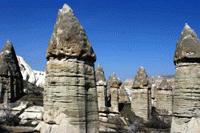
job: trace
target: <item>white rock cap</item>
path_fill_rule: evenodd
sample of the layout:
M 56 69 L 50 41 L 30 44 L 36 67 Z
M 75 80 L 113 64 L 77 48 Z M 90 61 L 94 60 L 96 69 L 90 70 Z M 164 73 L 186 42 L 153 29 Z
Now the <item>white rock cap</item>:
M 189 23 L 185 23 L 185 25 L 181 33 L 181 35 L 184 35 L 183 39 L 189 38 L 192 37 L 196 37 L 197 39 L 197 34 L 195 32 L 188 24 Z M 185 35 L 183 34 L 186 33 Z
M 62 15 L 63 14 L 70 12 L 74 12 L 73 11 L 69 5 L 65 3 L 62 8 L 63 9 L 59 9 L 59 11 Z
M 189 23 L 185 23 L 184 29 L 188 29 L 191 30 L 191 27 L 187 24 Z

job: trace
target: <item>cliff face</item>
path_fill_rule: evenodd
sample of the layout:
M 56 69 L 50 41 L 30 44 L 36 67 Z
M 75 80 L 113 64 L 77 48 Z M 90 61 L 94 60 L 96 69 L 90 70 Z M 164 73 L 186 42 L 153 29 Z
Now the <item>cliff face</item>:
M 199 100 L 200 98 L 200 90 L 199 79 L 200 73 L 199 75 L 200 67 L 200 61 L 199 63 L 200 57 L 199 53 L 200 49 L 200 42 L 195 32 L 187 25 L 186 24 L 181 34 L 180 40 L 178 41 L 174 61 L 176 66 L 175 85 L 173 100 L 173 118 L 171 132 L 187 132 L 191 130 L 186 131 L 186 128 L 192 119 L 192 118 L 197 119 L 199 119 L 200 115 L 200 110 L 199 112 L 200 106 Z M 198 127 L 194 127 L 192 128 L 196 128 Z
M 94 64 L 96 57 L 90 44 L 87 38 L 86 34 L 84 30 L 77 19 L 74 15 L 72 10 L 69 6 L 65 4 L 59 11 L 57 19 L 51 39 L 50 39 L 46 57 L 47 58 L 46 73 L 46 81 L 44 91 L 44 122 L 48 124 L 53 123 L 55 124 L 54 129 L 50 132 L 59 132 L 63 130 L 69 133 L 98 133 L 98 116 L 97 95 L 95 75 L 94 68 Z M 41 132 L 49 131 L 52 125 L 48 125 L 45 130 L 42 125 Z

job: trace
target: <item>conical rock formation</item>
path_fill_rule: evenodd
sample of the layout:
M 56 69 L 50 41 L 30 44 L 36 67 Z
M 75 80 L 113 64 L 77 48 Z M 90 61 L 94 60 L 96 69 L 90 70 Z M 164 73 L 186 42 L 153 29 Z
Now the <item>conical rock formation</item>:
M 199 119 L 200 117 L 200 102 L 199 104 L 200 96 L 200 86 L 199 82 L 200 72 L 199 74 L 200 68 L 200 42 L 195 32 L 187 25 L 184 28 L 179 41 L 178 42 L 174 60 L 176 66 L 175 85 L 173 100 L 173 119 L 171 127 L 171 133 L 182 132 L 181 129 L 176 127 L 185 127 L 189 125 L 192 118 Z M 187 131 L 187 133 L 189 132 L 191 131 Z
M 44 122 L 48 124 L 56 124 L 55 129 L 50 130 L 53 133 L 59 132 L 76 133 L 98 133 L 98 116 L 97 95 L 94 65 L 96 58 L 95 54 L 88 40 L 85 32 L 83 28 L 77 19 L 74 15 L 72 10 L 69 6 L 65 4 L 59 11 L 57 19 L 52 36 L 49 43 L 46 56 L 47 60 L 46 71 L 46 80 L 44 92 Z M 41 126 L 41 132 L 46 130 L 42 127 L 47 127 L 51 128 L 53 126 Z M 68 127 L 72 127 L 69 130 Z M 47 128 L 46 131 L 49 131 Z
M 137 74 L 134 79 L 133 83 L 133 87 L 131 88 L 141 88 L 147 86 L 149 81 L 148 80 L 148 76 L 144 68 L 145 67 L 140 67 L 137 72 Z
M 96 69 L 96 82 L 97 88 L 98 100 L 98 104 L 99 112 L 102 112 L 103 110 L 103 112 L 107 110 L 106 106 L 107 89 L 106 79 L 104 74 L 104 70 L 103 70 L 102 66 L 98 65 L 98 67 Z
M 86 34 L 84 29 L 83 28 L 80 24 L 78 20 L 75 16 L 72 10 L 68 5 L 64 4 L 63 8 L 59 10 L 57 19 L 56 24 L 55 24 L 53 33 L 49 42 L 49 44 L 46 55 L 47 59 L 52 58 L 62 59 L 65 58 L 73 58 L 86 61 L 87 62 L 92 62 L 92 63 L 96 61 L 96 56 L 89 42 Z
M 11 42 L 9 41 L 8 40 L 5 44 L 5 45 L 0 54 L 0 88 L 1 92 L 0 97 L 1 100 L 0 101 L 5 103 L 6 104 L 10 102 L 13 102 L 22 96 L 23 96 L 23 79 L 20 70 L 15 52 L 15 51 Z
M 118 113 L 119 111 L 119 89 L 122 83 L 119 78 L 118 78 L 116 74 L 112 74 L 109 78 L 107 85 L 108 83 L 108 96 L 109 98 L 107 99 L 110 99 L 110 104 L 111 106 L 109 110 L 111 112 Z
M 182 32 L 181 31 L 181 35 L 179 41 L 177 42 L 177 46 L 174 58 L 175 65 L 176 64 L 180 62 L 193 62 L 193 61 L 197 62 L 198 61 L 199 63 L 200 59 L 199 61 L 200 55 L 200 42 L 197 36 L 197 35 L 191 27 L 187 24 L 185 24 L 185 25 Z
M 150 111 L 150 106 L 151 100 L 150 102 L 151 97 L 150 92 L 150 88 L 149 79 L 147 74 L 144 68 L 142 67 L 141 66 L 138 70 L 133 82 L 133 86 L 132 88 L 133 92 L 131 96 L 132 101 L 131 102 L 131 108 L 132 110 L 136 115 L 137 116 L 141 118 L 145 121 L 147 121 L 149 119 Z

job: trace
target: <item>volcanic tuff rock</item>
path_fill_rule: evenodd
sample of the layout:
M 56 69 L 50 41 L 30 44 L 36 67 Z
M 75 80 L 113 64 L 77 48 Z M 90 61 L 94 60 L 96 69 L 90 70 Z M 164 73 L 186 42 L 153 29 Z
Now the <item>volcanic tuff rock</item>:
M 107 100 L 106 96 L 107 98 L 107 87 L 106 80 L 102 66 L 98 65 L 98 67 L 96 69 L 96 83 L 97 87 L 98 101 L 98 105 L 99 111 L 106 111 L 107 109 L 106 104 Z
M 148 120 L 150 112 L 150 102 L 151 104 L 150 97 L 150 91 L 149 79 L 147 74 L 144 68 L 142 67 L 140 67 L 137 72 L 136 76 L 135 76 L 132 89 L 133 91 L 131 98 L 132 98 L 131 106 L 132 110 L 136 115 L 137 116 L 142 118 L 146 121 Z
M 55 24 L 53 33 L 49 42 L 49 43 L 46 55 L 47 60 L 49 60 L 49 58 L 63 59 L 64 58 L 68 59 L 69 58 L 87 61 L 92 63 L 96 61 L 96 56 L 87 38 L 87 36 L 84 29 L 83 28 L 80 24 L 78 20 L 75 16 L 72 10 L 69 6 L 65 4 L 62 9 L 59 10 L 57 19 L 56 24 Z
M 119 89 L 122 83 L 118 77 L 117 78 L 116 74 L 113 74 L 109 77 L 108 82 L 108 96 L 109 98 L 107 99 L 110 99 L 110 104 L 111 106 L 109 111 L 112 112 L 118 113 L 119 111 L 119 106 L 118 108 L 119 102 Z
M 101 65 L 98 65 L 95 72 L 96 72 L 96 80 L 97 82 L 102 81 L 104 81 L 105 83 L 106 80 L 103 68 Z
M 65 133 L 66 130 L 69 133 L 75 132 L 78 133 L 98 133 L 98 116 L 97 95 L 95 73 L 94 68 L 94 64 L 96 57 L 94 52 L 87 38 L 86 34 L 84 30 L 77 19 L 74 15 L 72 10 L 69 6 L 65 4 L 59 11 L 56 23 L 48 46 L 46 58 L 47 58 L 46 73 L 46 80 L 44 92 L 44 122 L 41 131 L 48 131 L 51 123 L 59 128 L 50 131 L 53 132 L 58 132 L 61 127 Z M 55 121 L 62 116 L 62 122 Z M 71 126 L 71 131 L 67 128 Z M 45 126 L 48 129 L 44 129 Z
M 173 118 L 171 132 L 174 133 L 180 132 L 181 129 L 176 127 L 181 126 L 185 127 L 189 125 L 192 118 L 199 119 L 200 115 L 200 102 L 199 104 L 200 96 L 200 87 L 199 80 L 200 72 L 199 74 L 200 68 L 200 62 L 199 64 L 200 56 L 200 43 L 195 32 L 187 25 L 185 25 L 179 41 L 177 44 L 177 49 L 176 49 L 174 61 L 176 66 L 175 85 L 174 93 L 173 106 Z
M 131 88 L 141 88 L 146 86 L 150 84 L 147 83 L 149 82 L 148 77 L 148 75 L 147 75 L 145 70 L 144 67 L 140 67 L 137 72 L 137 74 L 134 79 L 133 83 L 133 87 Z
M 122 116 L 119 111 L 122 110 L 126 110 L 128 107 L 128 103 L 127 105 L 128 102 L 130 107 L 130 102 L 127 94 L 124 88 L 120 88 L 121 84 L 121 82 L 114 73 L 112 76 L 111 75 L 108 81 L 108 87 L 107 86 L 106 80 L 102 66 L 98 65 L 96 69 L 96 80 L 98 96 L 99 114 L 99 119 L 100 125 L 99 132 L 104 133 L 110 132 L 115 133 L 121 132 L 126 133 L 128 128 L 128 123 L 129 119 L 125 117 Z M 109 92 L 108 94 L 106 93 Z M 120 106 L 121 108 L 118 107 Z
M 185 25 L 181 34 L 179 41 L 177 42 L 177 46 L 174 58 L 175 65 L 176 64 L 180 62 L 194 62 L 192 61 L 199 62 L 200 60 L 199 61 L 200 54 L 200 42 L 197 36 L 197 35 L 191 28 L 188 24 L 185 24 Z
M 157 122 L 156 121 L 160 123 L 161 128 L 168 127 L 170 127 L 172 115 L 172 97 L 173 99 L 172 92 L 172 88 L 167 79 L 163 79 L 158 86 L 154 86 L 156 87 L 151 89 L 155 89 L 154 92 L 155 93 L 151 95 L 153 96 L 152 103 L 152 107 L 155 107 L 152 110 L 152 119 L 156 120 L 153 122 Z
M 119 92 L 119 103 L 129 103 L 130 101 L 129 97 L 124 87 L 120 87 Z
M 5 44 L 5 45 L 0 54 L 0 92 L 0 99 L 1 103 L 3 102 L 6 104 L 12 102 L 13 102 L 22 96 L 23 96 L 23 81 L 22 76 L 20 70 L 15 52 L 15 51 L 11 42 L 9 41 L 8 40 Z

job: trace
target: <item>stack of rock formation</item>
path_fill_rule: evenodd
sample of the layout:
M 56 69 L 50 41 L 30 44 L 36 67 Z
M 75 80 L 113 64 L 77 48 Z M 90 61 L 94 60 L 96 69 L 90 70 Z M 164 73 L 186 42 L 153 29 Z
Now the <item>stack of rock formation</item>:
M 73 11 L 69 6 L 65 4 L 59 11 L 57 19 L 52 36 L 51 37 L 47 51 L 46 57 L 47 61 L 46 70 L 46 78 L 44 92 L 44 117 L 43 115 L 44 122 L 39 125 L 37 129 L 43 132 L 55 133 L 59 132 L 76 133 L 97 133 L 99 129 L 98 128 L 98 116 L 97 93 L 95 80 L 94 64 L 96 57 L 94 52 L 88 40 L 85 32 L 83 28 L 80 24 L 78 20 L 74 15 Z
M 109 100 L 110 102 L 110 106 L 111 104 L 109 111 L 115 113 L 119 113 L 119 89 L 121 85 L 121 81 L 119 79 L 116 75 L 117 74 L 113 74 L 109 77 L 108 84 L 108 97 L 110 98 L 107 98 L 111 100 Z
M 0 54 L 0 103 L 4 103 L 6 105 L 11 102 L 15 102 L 18 99 L 23 96 L 23 80 L 18 63 L 14 48 L 13 47 L 11 42 L 9 41 L 7 41 L 1 53 Z
M 156 101 L 156 108 L 159 114 L 162 115 L 172 115 L 172 88 L 166 79 L 163 79 L 159 85 L 157 89 L 156 87 L 155 95 Z
M 98 66 L 96 70 L 96 83 L 97 87 L 98 101 L 98 106 L 99 112 L 105 112 L 107 109 L 106 104 L 107 106 L 106 102 L 107 104 L 107 97 L 106 99 L 107 95 L 107 91 L 106 80 L 104 73 L 104 71 L 102 67 L 103 66 L 98 65 Z
M 99 112 L 99 116 L 100 126 L 99 131 L 103 133 L 114 133 L 123 132 L 123 133 L 127 132 L 128 127 L 128 123 L 129 119 L 125 117 L 120 114 L 120 105 L 122 106 L 121 110 L 127 110 L 128 106 L 130 109 L 130 104 L 128 96 L 126 93 L 124 88 L 120 88 L 121 82 L 117 76 L 115 74 L 111 75 L 107 84 L 106 82 L 103 69 L 101 66 L 98 66 L 96 70 L 97 87 L 98 95 Z M 108 87 L 105 85 L 108 84 Z M 129 104 L 129 106 L 126 105 Z
M 129 103 L 130 101 L 130 100 L 126 91 L 123 87 L 120 87 L 119 92 L 119 103 Z
M 150 96 L 151 98 L 150 90 L 149 79 L 147 74 L 144 68 L 142 67 L 141 66 L 137 72 L 137 74 L 134 79 L 132 88 L 133 90 L 132 96 L 131 97 L 132 99 L 131 104 L 131 108 L 135 115 L 141 118 L 145 121 L 147 121 L 149 117 L 150 113 L 151 103 Z
M 173 133 L 177 133 L 179 132 L 184 133 L 188 132 L 195 133 L 199 133 L 200 131 L 199 124 L 198 126 L 200 115 L 200 86 L 199 81 L 200 73 L 200 42 L 195 32 L 186 24 L 181 34 L 180 40 L 178 41 L 174 59 L 174 62 L 176 66 L 175 85 L 173 100 L 173 115 L 171 131 Z M 195 122 L 196 119 L 196 124 Z
M 172 88 L 167 79 L 163 79 L 159 84 L 159 85 L 154 88 L 155 89 L 152 94 L 151 94 L 154 99 L 152 99 L 152 103 L 155 103 L 153 104 L 152 105 L 152 111 L 151 115 L 152 119 L 156 120 L 157 121 L 156 123 L 160 122 L 159 125 L 159 127 L 163 128 L 170 127 L 172 115 Z M 152 88 L 153 90 L 153 87 Z
M 131 104 L 130 99 L 124 87 L 121 85 L 119 91 L 118 90 L 119 96 L 119 112 L 120 112 L 125 108 L 130 108 L 131 111 Z

